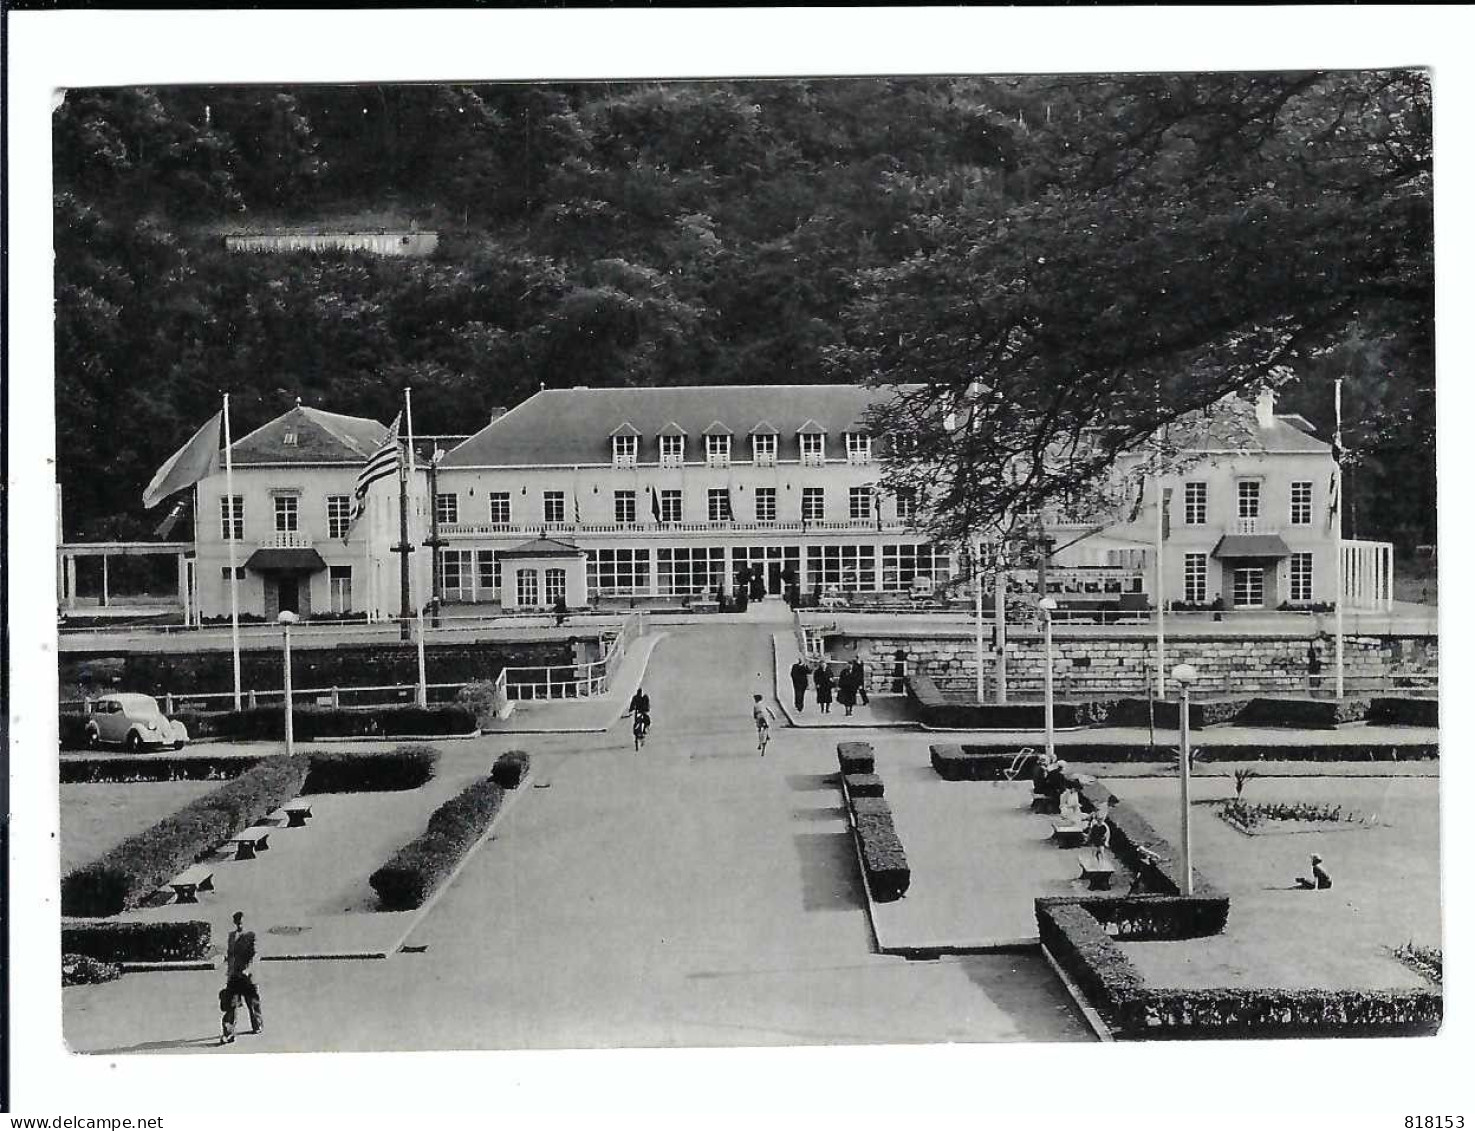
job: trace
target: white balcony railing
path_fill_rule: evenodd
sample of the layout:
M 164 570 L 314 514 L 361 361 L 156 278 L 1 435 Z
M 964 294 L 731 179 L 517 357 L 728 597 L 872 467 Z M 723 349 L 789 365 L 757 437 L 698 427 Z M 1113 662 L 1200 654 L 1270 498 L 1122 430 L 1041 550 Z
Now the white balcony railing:
M 813 520 L 758 521 L 732 520 L 668 522 L 647 521 L 624 523 L 550 523 L 526 524 L 461 523 L 442 525 L 439 531 L 444 538 L 459 538 L 494 536 L 533 537 L 541 534 L 578 536 L 599 535 L 627 536 L 632 535 L 680 535 L 726 533 L 870 532 L 895 533 L 911 530 L 910 524 L 904 521 L 870 519 L 848 520 Z
M 313 547 L 313 539 L 308 535 L 299 531 L 277 531 L 258 542 L 261 549 L 309 549 Z
M 1236 519 L 1235 532 L 1242 535 L 1252 535 L 1268 532 L 1262 528 L 1262 520 L 1257 516 L 1255 517 L 1240 517 Z

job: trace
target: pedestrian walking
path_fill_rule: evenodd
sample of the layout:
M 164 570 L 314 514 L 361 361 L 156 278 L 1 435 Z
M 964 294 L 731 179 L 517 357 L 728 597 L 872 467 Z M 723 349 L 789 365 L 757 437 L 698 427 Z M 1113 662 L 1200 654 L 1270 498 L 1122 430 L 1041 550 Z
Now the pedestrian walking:
M 856 686 L 854 669 L 850 665 L 846 665 L 841 671 L 838 680 L 838 700 L 845 709 L 845 715 L 848 717 L 852 715 L 856 699 Z
M 866 686 L 865 667 L 858 657 L 852 660 L 850 666 L 854 679 L 855 691 L 862 705 L 869 706 L 869 698 Z
M 803 712 L 806 692 L 809 685 L 810 677 L 809 669 L 802 659 L 798 659 L 792 666 L 790 670 L 790 676 L 794 694 L 795 709 Z
M 226 952 L 227 982 L 220 994 L 222 1017 L 221 1044 L 234 1042 L 236 1034 L 237 1010 L 240 1003 L 244 1000 L 251 1022 L 253 1035 L 263 1031 L 263 1015 L 259 989 L 254 980 L 256 953 L 256 934 L 244 926 L 244 912 L 236 911 L 232 916 L 233 928 L 227 937 Z
M 815 700 L 822 714 L 829 714 L 833 698 L 834 679 L 827 665 L 821 660 L 813 676 L 815 692 Z
M 1318 638 L 1314 638 L 1309 642 L 1307 660 L 1308 682 L 1308 689 L 1313 692 L 1320 689 L 1322 664 L 1320 654 L 1317 646 Z

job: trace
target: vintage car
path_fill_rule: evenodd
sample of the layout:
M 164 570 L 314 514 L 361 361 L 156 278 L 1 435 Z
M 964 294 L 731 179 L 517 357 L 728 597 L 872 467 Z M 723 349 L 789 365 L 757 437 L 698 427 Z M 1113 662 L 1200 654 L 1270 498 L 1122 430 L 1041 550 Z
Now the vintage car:
M 136 693 L 115 693 L 102 696 L 93 701 L 86 726 L 86 740 L 89 747 L 105 745 L 121 745 L 125 750 L 136 751 L 152 746 L 182 749 L 189 738 L 184 723 L 164 717 L 154 697 Z

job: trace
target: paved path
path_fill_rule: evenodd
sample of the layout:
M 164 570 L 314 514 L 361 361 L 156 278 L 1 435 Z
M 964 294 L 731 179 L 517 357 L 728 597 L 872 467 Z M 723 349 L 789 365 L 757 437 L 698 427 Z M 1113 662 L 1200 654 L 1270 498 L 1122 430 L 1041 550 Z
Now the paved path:
M 636 756 L 626 735 L 532 737 L 523 743 L 534 756 L 531 790 L 408 941 L 425 950 L 377 962 L 271 963 L 262 971 L 268 1031 L 219 1051 L 345 1050 L 806 1044 L 1090 1039 L 1055 978 L 1038 956 L 1001 954 L 916 962 L 873 954 L 858 872 L 836 791 L 827 779 L 834 769 L 834 736 L 779 727 L 766 759 L 755 754 L 750 695 L 773 686 L 771 623 L 676 628 L 658 645 L 645 681 L 654 703 L 650 745 Z M 116 984 L 67 991 L 67 1039 L 81 1051 L 182 1051 L 210 1048 L 216 973 L 129 975 Z

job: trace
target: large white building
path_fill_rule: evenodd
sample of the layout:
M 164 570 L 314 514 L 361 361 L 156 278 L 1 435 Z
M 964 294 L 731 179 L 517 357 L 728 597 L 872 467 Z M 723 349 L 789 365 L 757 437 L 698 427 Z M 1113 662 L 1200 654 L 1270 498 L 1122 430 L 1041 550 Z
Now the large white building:
M 950 580 L 962 565 L 960 553 L 928 542 L 914 500 L 881 490 L 881 438 L 866 431 L 867 411 L 886 391 L 830 385 L 545 390 L 445 451 L 436 468 L 434 499 L 423 459 L 408 488 L 413 601 L 430 599 L 430 536 L 440 536 L 439 589 L 444 602 L 547 608 L 560 596 L 572 607 L 615 598 L 694 598 L 734 591 L 740 570 L 757 570 L 770 594 L 795 578 L 802 592 L 897 593 Z M 1262 608 L 1332 602 L 1336 591 L 1336 522 L 1331 448 L 1299 417 L 1275 414 L 1268 397 L 1254 407 L 1239 401 L 1203 423 L 1187 458 L 1165 480 L 1163 512 L 1152 489 L 1113 525 L 1051 522 L 1053 585 L 1070 599 L 1152 595 L 1157 524 L 1163 521 L 1163 588 L 1168 600 L 1201 607 Z M 394 616 L 400 609 L 398 482 L 393 476 L 374 485 L 367 515 L 349 531 L 348 507 L 358 469 L 385 437 L 386 425 L 299 406 L 233 444 L 241 609 L 271 618 L 281 609 Z M 205 617 L 229 612 L 224 475 L 200 483 L 196 513 L 197 598 Z

